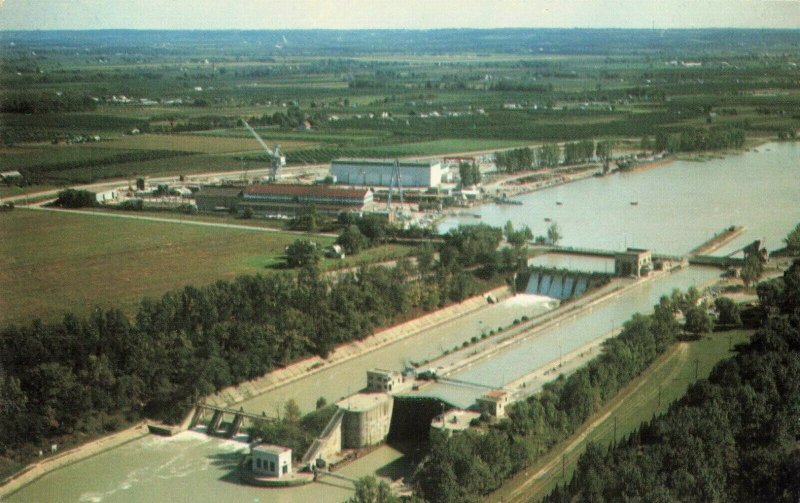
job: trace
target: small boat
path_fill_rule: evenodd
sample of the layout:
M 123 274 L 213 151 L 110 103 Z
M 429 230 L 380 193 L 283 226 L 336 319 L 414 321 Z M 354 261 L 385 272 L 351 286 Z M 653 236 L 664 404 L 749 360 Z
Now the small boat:
M 478 219 L 482 218 L 481 215 L 477 214 L 472 215 L 474 216 L 474 218 Z
M 544 218 L 544 221 L 547 222 L 551 222 L 551 218 L 546 218 L 548 217 Z
M 630 205 L 635 206 L 637 206 L 639 204 L 638 201 L 632 201 L 631 200 Z
M 557 206 L 561 206 L 563 203 L 561 201 L 557 201 L 556 204 Z

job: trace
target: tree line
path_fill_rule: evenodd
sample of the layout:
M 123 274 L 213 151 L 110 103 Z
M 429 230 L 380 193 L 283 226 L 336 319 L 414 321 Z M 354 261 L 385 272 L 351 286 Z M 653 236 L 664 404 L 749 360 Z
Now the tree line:
M 37 93 L 28 92 L 6 94 L 0 102 L 0 113 L 33 114 L 92 111 L 96 108 L 97 104 L 89 95 L 70 93 L 41 92 Z
M 525 147 L 495 153 L 495 163 L 499 171 L 510 173 L 528 170 L 534 167 L 541 168 L 556 167 L 562 163 L 562 148 L 556 143 L 547 143 L 535 148 Z M 606 164 L 610 161 L 613 151 L 613 143 L 609 141 L 601 141 L 596 143 L 592 138 L 573 142 L 565 142 L 563 150 L 563 164 L 569 165 L 590 162 L 596 157 L 602 159 Z
M 735 356 L 717 364 L 708 378 L 692 385 L 683 398 L 671 405 L 668 412 L 647 422 L 618 445 L 607 449 L 591 444 L 580 458 L 573 480 L 555 490 L 544 500 L 548 503 L 631 501 L 667 502 L 672 501 L 711 501 L 744 502 L 763 501 L 792 503 L 800 500 L 800 452 L 797 442 L 800 435 L 800 261 L 796 261 L 782 276 L 773 282 L 775 296 L 764 296 L 766 289 L 759 290 L 760 305 L 764 315 L 760 326 L 749 343 L 740 345 Z
M 682 327 L 676 320 L 676 314 L 687 312 L 696 300 L 694 292 L 687 296 L 678 293 L 662 297 L 651 315 L 636 314 L 625 324 L 621 333 L 605 343 L 602 354 L 568 377 L 561 376 L 553 382 L 546 384 L 541 392 L 507 407 L 508 418 L 489 425 L 483 434 L 470 430 L 449 438 L 437 432 L 432 433 L 428 454 L 418 468 L 415 476 L 418 492 L 428 501 L 439 503 L 480 501 L 481 497 L 498 488 L 506 479 L 529 466 L 536 459 L 573 433 L 585 421 L 613 397 L 626 384 L 642 372 L 682 334 Z
M 746 139 L 746 134 L 744 129 L 737 127 L 723 126 L 705 129 L 688 127 L 677 133 L 672 134 L 661 131 L 656 134 L 654 144 L 656 151 L 685 152 L 715 150 L 730 148 L 739 148 L 743 146 Z

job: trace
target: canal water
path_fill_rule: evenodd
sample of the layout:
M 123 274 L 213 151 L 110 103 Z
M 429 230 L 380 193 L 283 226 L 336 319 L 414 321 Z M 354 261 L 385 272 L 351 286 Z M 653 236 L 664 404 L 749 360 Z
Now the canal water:
M 196 503 L 200 502 L 253 503 L 342 502 L 353 495 L 352 485 L 345 481 L 330 478 L 300 487 L 283 489 L 258 488 L 239 483 L 236 468 L 243 453 L 249 451 L 246 443 L 209 437 L 203 433 L 188 431 L 172 437 L 151 436 L 128 444 L 51 473 L 3 501 L 41 503 L 61 502 L 98 503 L 112 502 L 127 503 L 153 502 Z M 402 453 L 388 446 L 384 446 L 340 469 L 337 473 L 352 478 L 359 478 L 374 473 L 377 469 L 392 478 L 403 475 Z
M 579 348 L 618 327 L 636 313 L 650 313 L 662 295 L 669 295 L 673 289 L 687 290 L 690 286 L 703 284 L 719 276 L 719 269 L 692 266 L 673 273 L 666 277 L 643 283 L 621 294 L 617 297 L 594 307 L 590 313 L 563 320 L 557 325 L 541 331 L 529 338 L 523 340 L 486 359 L 448 376 L 458 380 L 487 386 L 500 387 Z M 424 388 L 419 395 L 438 397 L 465 409 L 475 403 L 475 399 L 488 390 L 482 388 L 440 382 Z
M 560 245 L 610 250 L 620 250 L 631 246 L 647 248 L 666 254 L 684 254 L 725 228 L 734 225 L 746 226 L 746 232 L 713 254 L 724 255 L 756 239 L 764 238 L 769 250 L 783 247 L 783 237 L 800 221 L 800 143 L 771 143 L 741 154 L 703 162 L 676 161 L 661 167 L 600 178 L 590 178 L 516 197 L 523 205 L 485 205 L 470 211 L 482 217 L 451 217 L 440 223 L 439 230 L 443 232 L 460 224 L 484 223 L 502 227 L 509 219 L 515 226 L 528 225 L 535 235 L 546 235 L 550 220 L 558 224 L 563 235 Z
M 675 162 L 663 168 L 582 181 L 522 196 L 523 206 L 485 206 L 478 210 L 487 224 L 502 225 L 507 221 L 529 225 L 536 235 L 546 233 L 546 217 L 558 222 L 564 235 L 563 245 L 617 250 L 627 246 L 649 247 L 663 253 L 685 253 L 729 225 L 746 225 L 749 231 L 719 252 L 734 250 L 753 239 L 765 237 L 769 248 L 778 247 L 786 233 L 800 220 L 797 196 L 800 192 L 800 144 L 770 144 L 750 153 L 702 163 Z M 49 474 L 3 500 L 14 503 L 175 501 L 180 502 L 277 502 L 302 501 L 341 502 L 353 493 L 338 482 L 312 484 L 299 489 L 271 490 L 239 485 L 231 474 L 245 445 L 188 432 L 172 438 L 146 437 Z M 311 410 L 320 395 L 330 402 L 364 386 L 367 368 L 402 369 L 407 362 L 429 359 L 485 331 L 511 324 L 515 318 L 547 311 L 554 306 L 541 298 L 530 298 L 530 306 L 524 301 L 507 301 L 300 380 L 242 404 L 246 410 L 272 412 L 292 397 L 304 411 Z M 458 379 L 499 385 L 551 360 L 612 329 L 638 311 L 649 312 L 661 294 L 710 279 L 717 271 L 693 267 L 628 292 L 585 315 L 525 341 L 487 361 L 459 372 Z M 342 469 L 342 475 L 357 477 L 400 464 L 401 453 L 384 447 Z M 459 223 L 457 218 L 444 222 L 443 229 Z

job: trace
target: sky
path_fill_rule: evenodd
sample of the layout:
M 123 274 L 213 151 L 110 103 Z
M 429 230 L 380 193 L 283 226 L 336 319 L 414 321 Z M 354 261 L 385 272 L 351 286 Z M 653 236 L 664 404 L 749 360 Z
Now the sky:
M 0 30 L 35 29 L 97 29 L 120 28 L 143 29 L 295 29 L 318 28 L 343 29 L 385 28 L 420 29 L 451 28 L 553 27 L 686 28 L 719 27 L 750 28 L 800 28 L 800 0 L 0 0 Z

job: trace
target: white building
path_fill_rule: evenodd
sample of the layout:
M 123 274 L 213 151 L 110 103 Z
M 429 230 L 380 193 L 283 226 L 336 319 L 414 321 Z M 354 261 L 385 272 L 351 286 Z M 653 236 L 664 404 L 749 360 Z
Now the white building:
M 376 187 L 374 186 L 387 187 L 391 184 L 395 161 L 388 159 L 338 159 L 331 162 L 331 175 L 341 184 Z M 437 187 L 441 184 L 442 176 L 442 170 L 440 161 L 400 161 L 400 184 L 404 187 L 420 187 L 424 188 Z
M 261 444 L 251 449 L 252 461 L 252 471 L 257 475 L 262 475 L 273 476 L 279 478 L 287 476 L 292 473 L 292 450 L 286 447 L 268 444 Z

